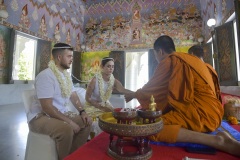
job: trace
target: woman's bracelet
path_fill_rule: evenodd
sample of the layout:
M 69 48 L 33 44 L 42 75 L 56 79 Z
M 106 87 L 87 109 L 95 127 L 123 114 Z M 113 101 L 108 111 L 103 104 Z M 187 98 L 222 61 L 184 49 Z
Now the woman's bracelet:
M 80 115 L 84 112 L 86 111 L 84 109 L 80 111 L 79 112 Z

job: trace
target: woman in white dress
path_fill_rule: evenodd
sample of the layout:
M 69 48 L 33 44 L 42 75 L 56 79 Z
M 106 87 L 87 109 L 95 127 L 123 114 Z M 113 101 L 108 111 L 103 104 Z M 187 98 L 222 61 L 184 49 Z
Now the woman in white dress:
M 86 110 L 90 115 L 94 116 L 98 116 L 103 113 L 106 112 L 111 112 L 113 109 L 113 107 L 109 100 L 112 94 L 113 89 L 123 94 L 128 92 L 130 90 L 125 89 L 122 85 L 119 80 L 115 79 L 112 73 L 113 73 L 114 69 L 114 59 L 109 57 L 106 57 L 102 59 L 100 67 L 101 67 L 101 72 L 96 74 L 91 80 L 87 88 L 86 95 L 85 100 L 86 98 Z
M 105 112 L 109 112 L 113 111 L 113 107 L 109 100 L 112 94 L 113 89 L 114 89 L 120 93 L 124 94 L 128 92 L 130 90 L 125 89 L 122 85 L 118 80 L 114 78 L 113 74 L 112 74 L 114 70 L 114 59 L 109 57 L 106 57 L 102 59 L 101 64 L 101 72 L 96 74 L 91 80 L 87 88 L 85 99 L 86 99 L 86 103 L 85 110 L 89 116 L 90 116 L 94 119 L 100 115 Z M 99 134 L 100 130 L 98 126 L 98 124 L 92 126 L 95 133 L 95 135 Z

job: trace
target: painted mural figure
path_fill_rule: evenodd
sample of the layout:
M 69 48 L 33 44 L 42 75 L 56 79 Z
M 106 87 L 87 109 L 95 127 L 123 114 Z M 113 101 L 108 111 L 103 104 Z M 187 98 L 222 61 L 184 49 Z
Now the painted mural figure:
M 6 48 L 4 40 L 2 35 L 0 35 L 0 79 L 4 77 L 5 75 L 4 74 L 4 70 L 6 63 L 4 60 L 5 58 L 5 48 L 6 50 L 5 46 Z
M 0 35 L 0 67 L 4 67 L 3 66 L 3 62 L 5 50 L 5 43 L 3 39 L 3 37 L 4 36 Z M 0 69 L 1 69 L 2 68 L 0 68 Z
M 47 35 L 47 31 L 46 24 L 45 15 L 43 15 L 43 18 L 42 16 L 41 21 L 39 31 L 40 34 L 46 36 Z
M 59 41 L 60 41 L 61 37 L 60 34 L 60 30 L 59 23 L 58 23 L 55 28 L 54 35 L 56 40 Z
M 142 25 L 140 12 L 141 10 L 141 6 L 136 2 L 132 9 L 133 14 L 132 18 L 131 29 L 131 44 L 133 45 L 140 44 L 141 34 L 140 34 L 142 31 Z
M 0 0 L 0 10 L 6 10 L 6 6 L 4 4 L 4 0 Z
M 70 29 L 68 29 L 66 40 L 67 45 L 68 44 L 71 44 L 71 38 L 70 33 Z
M 222 13 L 223 15 L 226 14 L 227 6 L 226 0 L 223 0 L 222 3 Z
M 135 10 L 133 16 L 133 20 L 140 20 L 140 14 L 139 10 Z
M 140 40 L 140 30 L 138 28 L 135 28 L 134 32 L 133 30 L 133 41 L 136 40 L 136 41 Z
M 22 12 L 21 17 L 19 22 L 19 26 L 25 28 L 29 29 L 30 27 L 30 21 L 28 17 L 28 11 L 27 4 L 22 8 Z

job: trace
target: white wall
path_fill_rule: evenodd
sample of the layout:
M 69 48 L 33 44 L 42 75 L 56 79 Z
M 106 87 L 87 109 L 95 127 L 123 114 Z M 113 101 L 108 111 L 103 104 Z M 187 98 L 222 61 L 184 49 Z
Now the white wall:
M 34 88 L 34 85 L 32 84 L 0 84 L 0 105 L 6 105 L 11 104 L 22 103 L 22 93 L 25 89 L 26 90 Z M 125 105 L 125 100 L 123 95 L 121 95 L 115 94 L 111 96 L 110 101 L 114 106 L 116 108 L 124 108 L 126 104 Z M 77 92 L 81 101 L 85 103 L 85 89 L 76 87 Z
M 109 100 L 111 104 L 112 104 L 114 108 L 126 108 L 126 104 L 125 100 L 124 95 L 118 94 L 112 94 L 112 95 Z
M 24 102 L 22 100 L 22 93 L 25 89 L 26 90 L 33 88 L 35 86 L 32 84 L 0 84 L 0 105 L 4 105 L 11 104 L 20 103 Z

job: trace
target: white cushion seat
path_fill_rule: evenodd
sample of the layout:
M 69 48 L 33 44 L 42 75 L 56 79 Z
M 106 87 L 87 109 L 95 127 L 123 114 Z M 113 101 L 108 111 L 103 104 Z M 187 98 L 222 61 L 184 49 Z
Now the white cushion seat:
M 25 155 L 25 160 L 58 160 L 58 156 L 57 154 L 55 142 L 50 136 L 43 134 L 36 133 L 29 130 L 26 148 Z M 33 102 L 34 94 L 35 90 L 33 89 L 31 90 L 27 90 L 23 91 L 22 96 L 26 114 L 28 114 L 32 103 Z

